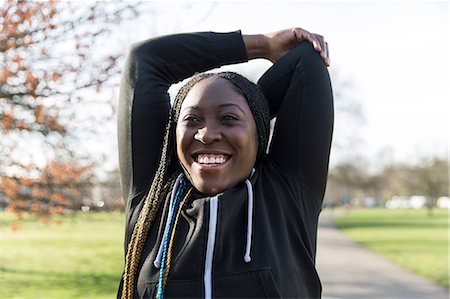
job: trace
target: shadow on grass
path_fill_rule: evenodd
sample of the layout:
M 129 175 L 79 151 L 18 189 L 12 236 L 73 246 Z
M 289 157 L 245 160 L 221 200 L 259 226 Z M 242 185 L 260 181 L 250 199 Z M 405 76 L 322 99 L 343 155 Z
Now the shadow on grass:
M 386 228 L 407 229 L 414 228 L 433 229 L 440 228 L 445 229 L 449 226 L 444 223 L 427 223 L 423 221 L 409 221 L 407 222 L 403 221 L 399 222 L 389 221 L 388 222 L 380 221 L 380 219 L 374 219 L 372 222 L 368 219 L 351 221 L 344 223 L 339 222 L 341 221 L 335 221 L 334 223 L 337 227 L 342 229 L 353 228 Z
M 118 287 L 121 273 L 117 273 L 117 275 L 113 275 L 109 273 L 103 273 L 99 272 L 93 273 L 76 272 L 72 273 L 49 271 L 37 271 L 19 270 L 7 268 L 1 268 L 2 274 L 10 275 L 14 275 L 16 278 L 12 281 L 8 281 L 7 287 L 10 291 L 19 290 L 24 287 L 36 290 L 37 293 L 44 293 L 48 292 L 64 294 L 66 291 L 72 295 L 79 295 L 85 298 L 94 295 L 105 295 L 115 293 Z
M 364 213 L 353 214 L 350 212 L 342 218 L 337 218 L 333 221 L 335 226 L 342 229 L 353 228 L 380 228 L 403 229 L 419 228 L 426 229 L 447 229 L 448 225 L 448 213 L 441 213 L 430 216 L 427 216 L 423 210 L 419 215 L 417 212 L 413 214 L 408 211 L 404 213 L 395 211 L 385 211 L 381 212 L 375 211 L 376 215 L 370 215 L 371 211 Z

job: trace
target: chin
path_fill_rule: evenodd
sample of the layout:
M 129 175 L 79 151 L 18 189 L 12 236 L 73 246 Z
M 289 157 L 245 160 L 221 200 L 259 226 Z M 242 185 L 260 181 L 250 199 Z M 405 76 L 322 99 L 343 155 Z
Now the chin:
M 196 188 L 197 190 L 203 194 L 210 196 L 212 196 L 216 195 L 225 191 L 227 189 L 210 187 L 208 188 Z
M 223 192 L 230 188 L 222 185 L 214 184 L 210 184 L 212 183 L 207 184 L 203 182 L 202 183 L 198 183 L 194 182 L 194 184 L 193 184 L 196 189 L 203 194 L 210 196 L 214 196 L 215 195 Z

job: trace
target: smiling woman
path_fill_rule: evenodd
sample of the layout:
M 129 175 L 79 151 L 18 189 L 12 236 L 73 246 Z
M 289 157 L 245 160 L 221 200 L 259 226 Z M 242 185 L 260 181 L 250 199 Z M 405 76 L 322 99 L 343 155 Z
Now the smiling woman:
M 322 37 L 299 28 L 295 28 L 262 35 L 243 35 L 239 32 L 221 33 L 206 32 L 163 36 L 133 45 L 123 72 L 119 106 L 119 150 L 123 195 L 126 200 L 125 267 L 118 294 L 122 298 L 202 297 L 245 298 L 281 297 L 316 298 L 321 297 L 321 286 L 315 268 L 317 222 L 325 188 L 332 132 L 333 112 L 331 87 L 326 66 L 329 62 L 327 46 Z M 242 62 L 254 58 L 265 58 L 275 63 L 256 84 L 237 74 L 230 72 L 197 74 L 181 89 L 171 108 L 167 90 L 173 84 L 195 74 L 223 65 Z M 276 117 L 277 121 L 270 148 L 268 144 L 270 117 Z
M 244 181 L 250 174 L 256 160 L 258 139 L 256 124 L 249 106 L 243 94 L 234 87 L 231 82 L 223 78 L 225 74 L 232 78 L 246 82 L 247 80 L 236 74 L 224 73 L 216 75 L 211 75 L 192 86 L 182 104 L 180 118 L 177 123 L 176 135 L 177 143 L 177 154 L 181 164 L 190 180 L 197 190 L 207 195 L 215 195 L 233 187 L 238 183 Z M 269 121 L 267 107 L 261 93 L 259 93 L 261 106 L 265 108 L 267 125 Z M 176 99 L 183 100 L 182 96 Z M 252 85 L 249 81 L 247 85 Z M 257 90 L 256 85 L 253 90 Z

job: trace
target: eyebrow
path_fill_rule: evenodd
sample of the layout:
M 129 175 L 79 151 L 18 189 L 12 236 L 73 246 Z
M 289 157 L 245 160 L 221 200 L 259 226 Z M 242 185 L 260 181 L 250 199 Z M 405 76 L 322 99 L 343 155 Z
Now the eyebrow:
M 201 110 L 201 108 L 195 105 L 191 105 L 193 106 L 188 106 L 183 109 L 184 110 L 188 109 Z
M 243 114 L 247 114 L 245 112 L 239 105 L 231 103 L 226 103 L 224 104 L 220 104 L 219 107 L 228 107 L 232 106 L 236 107 L 240 110 L 241 110 Z
M 244 114 L 246 114 L 245 112 L 239 105 L 231 103 L 226 103 L 224 104 L 220 104 L 219 106 L 220 108 L 231 107 L 233 106 L 237 108 Z M 199 110 L 201 111 L 202 110 L 199 106 L 195 105 L 191 105 L 193 106 L 189 106 L 182 110 L 190 109 Z

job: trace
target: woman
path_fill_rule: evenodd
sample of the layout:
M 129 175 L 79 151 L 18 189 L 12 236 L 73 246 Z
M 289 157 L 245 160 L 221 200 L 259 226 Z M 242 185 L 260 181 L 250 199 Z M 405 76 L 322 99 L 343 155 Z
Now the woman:
M 326 183 L 333 120 L 332 91 L 326 66 L 329 62 L 326 44 L 321 36 L 312 34 L 300 28 L 294 28 L 263 35 L 243 35 L 239 32 L 221 33 L 205 32 L 165 36 L 141 42 L 132 47 L 123 72 L 120 94 L 118 128 L 120 165 L 123 195 L 126 200 L 125 268 L 118 294 L 120 298 L 186 297 L 190 298 L 275 297 L 320 298 L 321 285 L 315 269 L 317 223 Z M 171 107 L 167 91 L 170 85 L 198 73 L 223 65 L 243 62 L 256 58 L 266 58 L 274 63 L 256 85 L 236 73 L 198 74 L 181 89 Z M 278 117 L 269 148 L 269 119 Z

